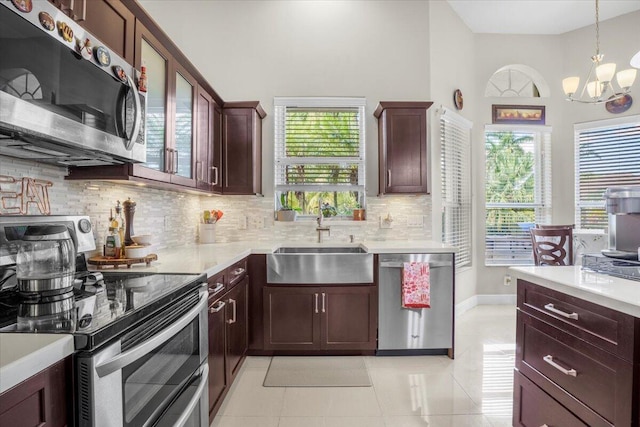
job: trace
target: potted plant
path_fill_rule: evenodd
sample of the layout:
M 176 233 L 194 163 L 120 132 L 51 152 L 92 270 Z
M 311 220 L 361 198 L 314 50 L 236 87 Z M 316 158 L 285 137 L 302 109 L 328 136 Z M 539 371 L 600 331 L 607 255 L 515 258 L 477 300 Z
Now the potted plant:
M 286 197 L 286 193 L 282 193 L 280 197 L 280 202 L 281 206 L 277 213 L 277 221 L 295 221 L 297 214 L 297 212 L 290 207 L 287 201 Z
M 366 209 L 362 208 L 360 204 L 357 204 L 355 208 L 353 210 L 353 220 L 356 221 L 362 221 L 366 219 Z

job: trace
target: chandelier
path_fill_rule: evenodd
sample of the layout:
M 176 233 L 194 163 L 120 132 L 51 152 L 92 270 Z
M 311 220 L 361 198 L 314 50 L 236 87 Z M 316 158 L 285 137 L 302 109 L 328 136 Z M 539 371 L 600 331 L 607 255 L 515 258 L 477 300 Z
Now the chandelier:
M 581 90 L 578 96 L 578 91 L 580 84 L 580 78 L 576 76 L 565 78 L 562 82 L 564 91 L 567 96 L 567 100 L 577 102 L 591 104 L 598 104 L 622 98 L 625 94 L 629 93 L 635 79 L 637 70 L 633 69 L 628 69 L 620 71 L 616 74 L 616 63 L 602 63 L 604 55 L 600 53 L 599 30 L 599 7 L 598 0 L 595 0 L 596 32 L 596 48 L 595 55 L 591 57 L 592 64 L 589 73 Z M 615 88 L 612 81 L 615 74 L 617 82 L 618 89 Z

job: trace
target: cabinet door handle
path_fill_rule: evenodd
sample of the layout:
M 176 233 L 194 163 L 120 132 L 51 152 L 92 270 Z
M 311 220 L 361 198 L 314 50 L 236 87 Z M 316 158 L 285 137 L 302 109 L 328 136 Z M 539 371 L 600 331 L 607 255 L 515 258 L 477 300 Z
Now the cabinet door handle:
M 325 307 L 325 298 L 326 294 L 324 293 L 322 293 L 322 313 L 325 313 L 326 312 Z
M 228 301 L 232 306 L 232 319 L 230 319 L 226 322 L 230 324 L 236 323 L 237 317 L 236 319 L 237 311 L 237 305 L 236 300 L 230 298 Z
M 318 307 L 318 293 L 316 293 L 314 294 L 315 298 L 315 313 L 317 314 L 319 312 Z
M 572 313 L 567 313 L 563 311 L 556 309 L 552 303 L 548 303 L 543 307 L 547 310 L 564 317 L 569 319 L 578 320 L 578 314 L 574 312 Z
M 244 273 L 245 271 L 245 269 L 241 267 L 238 267 L 232 271 L 232 273 L 234 276 L 238 276 Z
M 174 165 L 172 166 L 174 167 L 173 174 L 178 174 L 179 152 L 176 148 L 176 150 L 173 150 L 175 161 Z
M 218 176 L 219 178 L 218 171 L 218 167 L 215 166 L 211 167 L 211 168 L 214 173 L 214 178 L 212 183 L 211 181 L 211 185 L 218 185 Z
M 199 181 L 203 181 L 202 176 L 202 166 L 201 168 L 202 162 L 200 161 L 196 161 L 196 180 Z
M 223 283 L 218 282 L 214 285 L 216 286 L 212 289 L 211 288 L 209 289 L 211 292 L 211 296 L 213 296 L 215 295 L 224 289 L 224 287 L 225 287 Z
M 574 369 L 567 369 L 561 366 L 555 362 L 553 361 L 553 357 L 552 355 L 548 355 L 543 357 L 543 360 L 547 363 L 561 372 L 566 375 L 576 377 L 578 372 Z
M 215 313 L 219 312 L 223 309 L 226 304 L 225 302 L 221 301 L 220 301 L 214 306 L 210 307 L 209 312 L 211 313 Z
M 171 149 L 169 148 L 165 148 L 165 171 L 170 174 L 172 171 L 171 165 L 172 161 Z
M 387 171 L 387 186 L 390 187 L 391 187 L 391 171 L 389 168 Z

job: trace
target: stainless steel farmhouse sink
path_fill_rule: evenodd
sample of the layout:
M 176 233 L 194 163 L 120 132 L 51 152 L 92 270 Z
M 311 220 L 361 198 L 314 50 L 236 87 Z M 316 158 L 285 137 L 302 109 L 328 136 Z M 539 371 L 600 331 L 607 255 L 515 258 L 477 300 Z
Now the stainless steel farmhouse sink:
M 267 284 L 298 284 L 303 285 L 326 284 L 338 284 L 373 283 L 373 254 L 368 253 L 359 247 L 282 247 L 267 256 Z

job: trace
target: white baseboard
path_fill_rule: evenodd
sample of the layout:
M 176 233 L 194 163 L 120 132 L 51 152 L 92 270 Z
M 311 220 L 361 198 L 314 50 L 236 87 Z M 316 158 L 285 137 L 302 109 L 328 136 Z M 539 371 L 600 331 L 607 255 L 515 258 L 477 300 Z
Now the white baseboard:
M 455 305 L 455 313 L 456 317 L 477 306 L 478 305 L 515 305 L 517 299 L 515 294 L 502 294 L 488 295 L 475 295 Z

